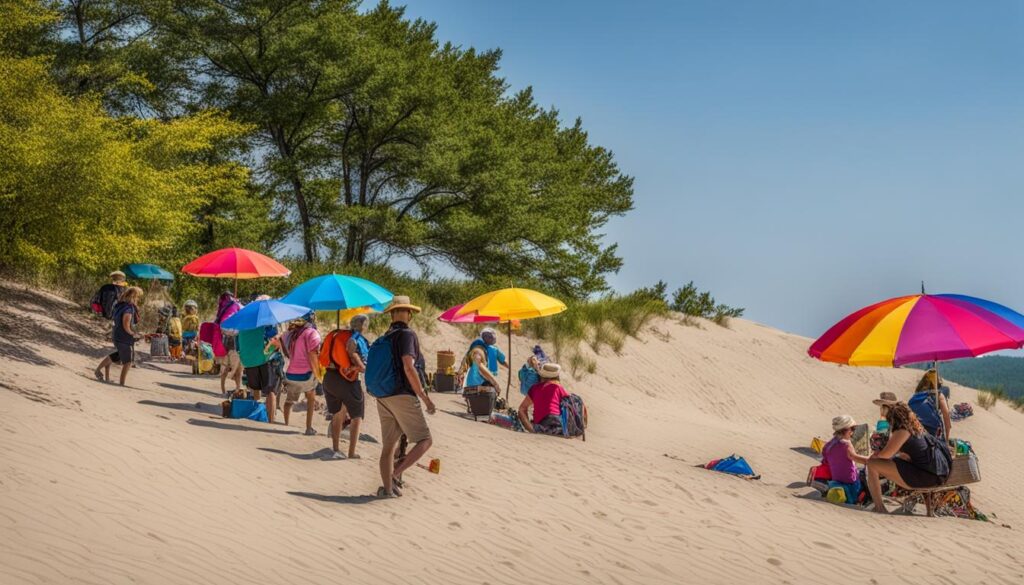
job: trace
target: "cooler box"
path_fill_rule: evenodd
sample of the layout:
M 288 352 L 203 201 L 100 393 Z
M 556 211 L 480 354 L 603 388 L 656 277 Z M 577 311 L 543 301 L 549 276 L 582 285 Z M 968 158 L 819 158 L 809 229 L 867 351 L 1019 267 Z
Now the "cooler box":
M 468 411 L 476 418 L 482 416 L 489 417 L 494 409 L 497 395 L 495 389 L 487 389 L 483 390 L 474 390 L 464 394 L 464 398 L 466 402 Z
M 438 392 L 456 392 L 458 388 L 457 389 L 456 375 L 447 374 L 439 371 L 433 376 L 433 382 L 434 390 Z

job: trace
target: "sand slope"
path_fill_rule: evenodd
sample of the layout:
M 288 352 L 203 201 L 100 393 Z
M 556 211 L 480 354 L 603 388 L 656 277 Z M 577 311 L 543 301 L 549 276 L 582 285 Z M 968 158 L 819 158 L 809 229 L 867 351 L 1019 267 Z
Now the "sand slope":
M 795 449 L 826 433 L 831 416 L 845 411 L 864 421 L 876 418 L 870 399 L 886 388 L 906 395 L 917 377 L 912 371 L 842 368 L 813 361 L 804 352 L 809 340 L 745 321 L 694 328 L 663 320 L 642 340 L 630 340 L 621 355 L 601 355 L 599 373 L 569 383 L 590 405 L 591 425 L 587 443 L 518 434 L 462 418 L 459 399 L 437 394 L 439 413 L 430 419 L 443 472 L 410 471 L 405 498 L 380 502 L 367 496 L 376 489 L 379 425 L 370 407 L 360 461 L 322 461 L 328 438 L 301 436 L 299 428 L 220 419 L 216 378 L 192 378 L 181 366 L 156 365 L 132 371 L 127 390 L 92 380 L 91 369 L 106 350 L 84 312 L 57 297 L 3 283 L 0 312 L 0 583 L 647 583 L 820 583 L 834 566 L 845 583 L 1020 583 L 1024 578 L 1024 507 L 1017 496 L 1024 477 L 1016 447 L 1024 435 L 1024 415 L 1001 405 L 956 425 L 954 434 L 971 440 L 981 455 L 984 482 L 974 488 L 976 505 L 1012 527 L 960 520 L 877 516 L 797 497 L 810 491 L 799 486 L 813 460 Z M 735 452 L 744 454 L 764 479 L 755 483 L 694 468 L 695 464 Z M 462 333 L 444 326 L 421 339 L 427 351 L 465 346 Z M 954 386 L 954 401 L 975 401 L 975 391 Z M 517 338 L 515 350 L 521 357 L 533 342 Z

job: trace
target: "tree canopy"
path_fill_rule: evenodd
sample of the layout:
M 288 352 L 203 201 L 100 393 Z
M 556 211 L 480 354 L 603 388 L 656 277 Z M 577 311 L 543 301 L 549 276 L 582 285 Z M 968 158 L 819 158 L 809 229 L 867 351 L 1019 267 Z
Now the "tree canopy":
M 14 82 L 0 91 L 4 138 L 19 145 L 4 157 L 3 197 L 25 213 L 15 221 L 8 218 L 0 258 L 5 263 L 26 261 L 110 263 L 102 252 L 113 246 L 121 257 L 186 254 L 229 243 L 279 251 L 289 238 L 299 242 L 303 258 L 351 265 L 386 264 L 403 256 L 427 268 L 446 265 L 471 278 L 508 276 L 578 298 L 607 288 L 605 277 L 622 266 L 614 245 L 603 241 L 601 231 L 608 220 L 632 209 L 633 180 L 620 172 L 610 151 L 591 143 L 580 119 L 565 124 L 556 109 L 538 106 L 530 88 L 514 91 L 500 75 L 500 50 L 479 51 L 440 41 L 434 23 L 406 17 L 403 9 L 384 2 L 368 8 L 350 0 L 79 0 L 59 2 L 55 14 L 39 1 L 4 1 L 27 16 L 24 25 L 4 24 L 5 70 Z M 45 228 L 57 212 L 74 218 L 81 226 L 52 238 Z

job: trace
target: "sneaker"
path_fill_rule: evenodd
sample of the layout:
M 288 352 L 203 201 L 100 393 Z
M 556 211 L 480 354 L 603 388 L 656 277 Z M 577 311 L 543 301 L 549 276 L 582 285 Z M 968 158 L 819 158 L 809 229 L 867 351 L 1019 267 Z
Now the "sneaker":
M 304 434 L 307 436 L 313 436 L 317 435 L 317 431 L 313 428 L 307 428 Z
M 339 451 L 333 451 L 331 458 L 331 459 L 336 460 L 343 460 L 347 459 L 346 455 Z

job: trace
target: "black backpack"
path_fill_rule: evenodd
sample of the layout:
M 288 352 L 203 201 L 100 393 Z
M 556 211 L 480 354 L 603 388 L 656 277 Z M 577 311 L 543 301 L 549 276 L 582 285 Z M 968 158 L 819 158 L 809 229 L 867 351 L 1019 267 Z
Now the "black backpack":
M 120 295 L 125 288 L 111 283 L 107 283 L 101 287 L 94 297 L 92 302 L 100 306 L 102 316 L 106 319 L 112 319 L 114 314 L 114 307 Z

